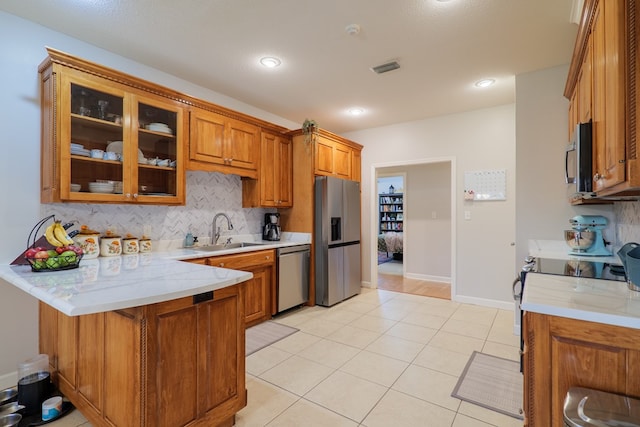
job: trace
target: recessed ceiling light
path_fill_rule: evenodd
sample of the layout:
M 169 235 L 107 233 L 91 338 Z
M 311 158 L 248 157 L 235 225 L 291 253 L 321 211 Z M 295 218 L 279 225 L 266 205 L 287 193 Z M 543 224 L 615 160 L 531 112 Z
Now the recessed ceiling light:
M 496 82 L 495 79 L 484 79 L 477 81 L 475 84 L 475 86 L 480 88 L 484 88 L 488 87 L 492 85 Z
M 358 107 L 348 108 L 348 114 L 352 115 L 353 116 L 359 116 L 363 114 L 364 114 L 364 109 Z
M 275 57 L 264 57 L 260 59 L 260 63 L 264 66 L 268 68 L 275 68 L 281 65 L 281 60 Z

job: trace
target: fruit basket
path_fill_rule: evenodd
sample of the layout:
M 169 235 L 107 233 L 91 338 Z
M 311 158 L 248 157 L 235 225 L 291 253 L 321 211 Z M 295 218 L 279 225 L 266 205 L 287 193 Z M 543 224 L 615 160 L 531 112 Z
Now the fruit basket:
M 76 255 L 75 253 L 66 255 L 58 254 L 53 250 L 47 250 L 47 259 L 31 257 L 25 257 L 31 266 L 32 271 L 38 272 L 43 271 L 54 271 L 78 268 L 82 255 Z M 49 255 L 50 251 L 54 253 L 53 255 Z
M 74 269 L 78 267 L 83 255 L 83 251 L 81 247 L 75 245 L 71 237 L 67 232 L 61 221 L 56 220 L 54 214 L 41 220 L 34 226 L 29 235 L 27 242 L 28 249 L 25 251 L 24 256 L 34 272 L 55 271 Z M 48 220 L 53 220 L 53 223 L 46 227 L 44 234 L 48 246 L 36 246 L 38 241 L 37 237 L 41 228 Z

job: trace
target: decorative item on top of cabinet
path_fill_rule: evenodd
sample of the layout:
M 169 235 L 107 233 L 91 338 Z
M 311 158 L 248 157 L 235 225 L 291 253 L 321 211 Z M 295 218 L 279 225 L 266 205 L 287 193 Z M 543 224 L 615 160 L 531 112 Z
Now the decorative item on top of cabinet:
M 577 122 L 586 122 L 590 117 L 593 121 L 593 186 L 597 198 L 623 198 L 640 194 L 640 162 L 637 156 L 637 134 L 640 123 L 637 119 L 637 108 L 639 93 L 637 88 L 640 83 L 640 57 L 637 53 L 638 19 L 640 4 L 637 0 L 586 0 L 564 93 L 565 97 L 571 100 L 569 123 L 571 134 Z M 592 198 L 584 202 L 595 203 Z M 573 200 L 577 205 L 581 200 Z
M 315 142 L 317 131 L 319 127 L 316 121 L 309 119 L 305 119 L 302 126 L 302 131 L 305 136 L 304 143 L 310 144 Z
M 260 132 L 260 127 L 250 123 L 228 117 L 218 113 L 198 108 L 191 109 L 190 128 L 189 160 L 188 169 L 210 171 L 235 174 L 245 177 L 256 179 L 258 175 Z
M 185 169 L 184 152 L 187 122 L 183 104 L 163 94 L 164 88 L 136 78 L 71 56 L 47 47 L 49 55 L 39 68 L 41 89 L 42 128 L 41 155 L 41 199 L 42 203 L 67 202 L 163 204 L 176 205 L 185 203 Z M 114 184 L 110 186 L 94 185 L 101 182 Z M 146 158 L 154 160 L 152 165 Z M 159 165 L 155 158 L 163 161 Z
M 292 187 L 293 170 L 292 161 L 292 141 L 290 136 L 262 131 L 261 137 L 260 158 L 260 169 L 258 179 L 242 179 L 242 204 L 244 208 L 255 207 L 266 207 L 287 208 L 293 206 Z

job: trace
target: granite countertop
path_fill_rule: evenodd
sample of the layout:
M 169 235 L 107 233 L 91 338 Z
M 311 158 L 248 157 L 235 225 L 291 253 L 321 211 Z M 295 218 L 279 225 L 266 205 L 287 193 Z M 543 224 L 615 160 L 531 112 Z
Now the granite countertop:
M 640 292 L 631 291 L 624 282 L 534 273 L 527 273 L 521 306 L 523 311 L 532 312 L 619 326 L 640 329 Z
M 162 251 L 143 254 L 103 257 L 91 260 L 82 260 L 78 268 L 64 271 L 46 272 L 32 272 L 30 266 L 20 266 L 0 265 L 0 278 L 21 289 L 69 316 L 83 315 L 133 307 L 161 302 L 224 288 L 253 278 L 251 273 L 191 263 L 182 261 L 199 258 L 240 253 L 298 245 L 308 243 L 304 238 L 275 242 L 260 242 L 260 245 L 209 252 L 188 248 L 166 248 Z

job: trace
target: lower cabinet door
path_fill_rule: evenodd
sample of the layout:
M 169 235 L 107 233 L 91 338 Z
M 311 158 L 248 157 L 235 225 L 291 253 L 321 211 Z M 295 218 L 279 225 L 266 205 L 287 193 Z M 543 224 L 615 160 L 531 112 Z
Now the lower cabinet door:
M 253 273 L 254 277 L 243 283 L 245 306 L 245 322 L 248 327 L 266 320 L 271 317 L 271 309 L 270 304 L 271 300 L 269 291 L 271 288 L 271 279 L 273 267 L 262 267 L 248 270 Z
M 191 297 L 159 304 L 148 320 L 152 335 L 148 335 L 149 373 L 147 385 L 149 396 L 147 403 L 147 425 L 160 426 L 209 425 L 218 425 L 229 419 L 246 404 L 244 372 L 244 338 L 243 305 L 238 286 L 215 291 L 212 300 L 197 302 Z

